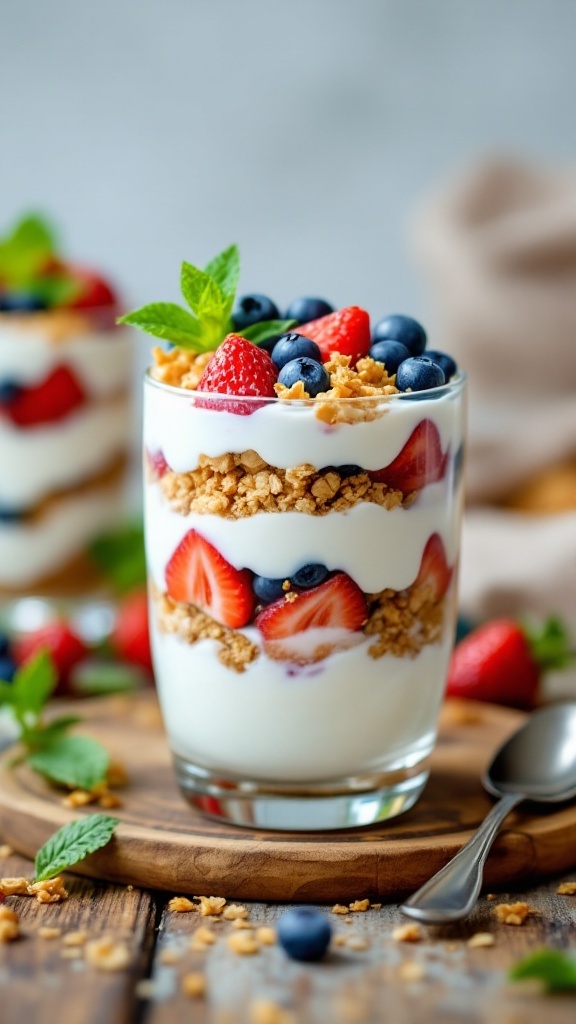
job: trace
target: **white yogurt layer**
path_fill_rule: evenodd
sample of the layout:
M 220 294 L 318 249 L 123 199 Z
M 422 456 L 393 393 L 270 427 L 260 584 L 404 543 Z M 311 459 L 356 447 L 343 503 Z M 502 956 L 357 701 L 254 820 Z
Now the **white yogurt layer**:
M 132 341 L 129 328 L 121 328 L 108 331 L 78 333 L 58 342 L 52 342 L 40 333 L 24 333 L 8 322 L 0 324 L 0 381 L 8 379 L 25 386 L 39 385 L 58 365 L 66 365 L 73 371 L 89 397 L 98 399 L 114 394 L 130 383 L 132 360 Z
M 50 576 L 85 550 L 89 542 L 100 532 L 116 525 L 123 514 L 123 490 L 117 485 L 93 490 L 59 500 L 39 520 L 32 522 L 1 524 L 0 535 L 0 587 L 29 587 L 45 577 Z
M 107 467 L 113 458 L 126 450 L 131 430 L 131 411 L 129 398 L 123 395 L 104 402 L 84 405 L 62 421 L 25 429 L 18 428 L 5 419 L 0 419 L 0 505 L 21 509 L 31 508 L 43 498 L 55 491 L 81 483 Z M 5 528 L 0 523 L 0 533 Z
M 205 639 L 190 647 L 177 637 L 160 633 L 153 627 L 153 643 L 160 698 L 171 747 L 177 754 L 200 766 L 257 780 L 292 782 L 319 781 L 408 766 L 425 757 L 433 745 L 438 714 L 452 642 L 451 630 L 447 630 L 443 643 L 425 647 L 415 658 L 397 658 L 387 655 L 375 660 L 367 654 L 368 644 L 332 655 L 322 662 L 299 670 L 261 655 L 241 676 L 223 667 L 217 659 L 217 642 Z

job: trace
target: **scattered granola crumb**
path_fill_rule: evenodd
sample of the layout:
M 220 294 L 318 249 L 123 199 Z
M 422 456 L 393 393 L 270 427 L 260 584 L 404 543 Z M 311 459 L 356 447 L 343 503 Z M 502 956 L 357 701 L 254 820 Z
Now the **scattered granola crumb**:
M 74 790 L 63 797 L 61 802 L 65 806 L 73 809 L 93 803 L 96 799 L 96 796 L 91 792 L 83 790 Z
M 493 934 L 486 932 L 477 932 L 468 939 L 467 944 L 470 948 L 480 948 L 493 946 L 495 943 L 495 939 Z
M 5 859 L 12 856 L 13 852 L 12 848 L 7 844 L 2 844 L 0 847 L 0 859 Z
M 211 945 L 217 942 L 217 937 L 213 930 L 205 925 L 201 925 L 194 934 L 194 938 L 198 941 L 206 945 Z
M 16 895 L 22 895 L 28 893 L 29 880 L 23 877 L 8 877 L 0 879 L 0 893 L 5 896 Z
M 82 950 L 78 947 L 62 947 L 60 951 L 60 957 L 64 959 L 78 959 L 82 957 Z
M 170 966 L 179 963 L 181 957 L 178 951 L 174 948 L 169 947 L 161 950 L 158 957 L 159 963 L 163 965 Z
M 243 905 L 231 904 L 226 906 L 222 915 L 226 920 L 245 919 L 249 917 L 249 911 L 247 907 Z
M 560 884 L 556 890 L 556 893 L 562 895 L 576 895 L 576 881 L 567 881 Z
M 332 907 L 332 913 L 336 915 L 346 915 L 350 913 L 349 907 L 344 905 L 337 904 Z
M 487 894 L 486 899 L 489 901 L 493 901 L 497 899 L 498 898 L 497 894 L 491 893 L 489 894 Z
M 168 904 L 168 910 L 171 912 L 180 913 L 193 912 L 198 910 L 198 906 L 189 899 L 184 897 L 172 897 Z
M 197 972 L 188 972 L 182 977 L 181 984 L 181 989 L 184 995 L 190 998 L 200 998 L 204 996 L 206 991 L 206 980 L 204 974 Z
M 125 767 L 121 762 L 113 760 L 109 764 L 106 775 L 106 782 L 109 788 L 121 788 L 127 785 L 129 781 L 128 773 Z
M 226 903 L 226 899 L 222 897 L 208 896 L 198 896 L 194 898 L 200 901 L 200 912 L 202 916 L 218 916 L 222 913 Z
M 241 918 L 237 918 L 232 922 L 232 927 L 238 930 L 253 930 L 256 926 L 251 922 Z
M 240 930 L 240 931 L 231 933 L 227 939 L 228 947 L 237 954 L 242 955 L 251 955 L 259 953 L 260 947 L 254 936 L 251 932 Z
M 342 933 L 340 933 L 333 936 L 332 943 L 334 946 L 341 947 L 346 945 L 347 939 L 348 937 Z
M 275 929 L 269 926 L 261 926 L 256 929 L 255 936 L 257 941 L 262 945 L 274 945 L 276 942 L 276 933 Z
M 15 923 L 19 923 L 19 916 L 17 912 L 11 908 L 4 905 L 0 905 L 0 921 L 10 921 Z
M 382 903 L 371 903 L 370 906 L 371 909 L 381 909 L 382 907 Z
M 86 944 L 86 960 L 93 966 L 100 970 L 113 972 L 122 970 L 129 966 L 131 958 L 130 951 L 126 943 L 107 936 L 92 940 Z
M 98 805 L 103 809 L 117 809 L 123 806 L 123 801 L 117 794 L 110 792 L 104 793 L 98 798 Z
M 15 940 L 19 938 L 20 932 L 18 920 L 0 919 L 0 943 L 7 943 Z
M 419 942 L 422 938 L 422 931 L 419 924 L 415 923 L 406 923 L 395 928 L 392 933 L 392 938 L 397 942 Z
M 72 947 L 83 946 L 86 942 L 88 938 L 88 932 L 81 930 L 69 932 L 63 936 L 62 941 L 63 946 Z
M 399 971 L 399 975 L 402 980 L 407 982 L 424 980 L 426 973 L 423 965 L 415 961 L 406 961 L 400 965 Z
M 349 904 L 350 911 L 355 912 L 365 912 L 369 910 L 370 904 L 369 899 L 364 899 L 362 900 L 357 900 Z
M 132 884 L 128 884 L 126 888 L 128 892 L 132 892 L 134 889 L 134 885 Z
M 64 886 L 62 876 L 33 883 L 27 886 L 27 894 L 35 897 L 39 903 L 46 904 L 59 902 L 67 899 L 69 894 Z
M 349 935 L 346 945 L 349 948 L 355 951 L 361 951 L 365 950 L 369 948 L 369 941 L 365 938 L 359 936 Z
M 505 904 L 507 903 L 498 904 L 495 908 L 495 913 L 498 921 L 507 925 L 519 926 L 523 924 L 525 920 L 530 913 L 530 908 L 528 904 L 524 902 L 518 902 L 513 904 Z
M 156 993 L 156 983 L 150 978 L 145 978 L 140 980 L 136 983 L 135 992 L 137 998 L 144 1000 L 153 999 Z
M 250 1024 L 292 1024 L 294 1018 L 291 1012 L 275 1002 L 268 1000 L 260 1000 L 253 1002 L 250 1006 Z
M 47 940 L 54 940 L 60 938 L 62 933 L 62 929 L 58 927 L 42 926 L 38 930 L 37 934 L 41 938 Z

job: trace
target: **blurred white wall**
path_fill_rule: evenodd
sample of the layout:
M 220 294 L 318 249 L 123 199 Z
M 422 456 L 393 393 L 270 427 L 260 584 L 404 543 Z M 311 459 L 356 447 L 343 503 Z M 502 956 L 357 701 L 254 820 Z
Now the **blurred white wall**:
M 364 303 L 376 317 L 391 309 L 425 313 L 417 279 L 405 247 L 405 221 L 417 196 L 480 152 L 502 149 L 549 161 L 573 160 L 576 150 L 576 3 L 567 0 L 119 0 L 0 0 L 0 228 L 27 206 L 45 207 L 59 222 L 71 253 L 112 271 L 133 303 L 177 296 L 178 266 L 183 257 L 199 263 L 233 240 L 240 242 L 244 262 L 243 289 L 268 292 L 282 305 L 298 293 L 318 293 L 337 303 Z

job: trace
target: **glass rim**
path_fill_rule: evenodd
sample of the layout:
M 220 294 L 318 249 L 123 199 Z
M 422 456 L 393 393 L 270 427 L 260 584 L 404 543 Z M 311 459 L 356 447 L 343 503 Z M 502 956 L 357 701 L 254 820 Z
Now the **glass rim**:
M 245 396 L 183 388 L 159 380 L 152 375 L 154 367 L 148 366 L 144 372 L 144 385 L 154 387 L 176 397 L 190 399 L 197 396 L 214 404 L 221 402 L 229 406 L 236 403 L 253 404 L 259 407 L 266 405 L 274 405 L 281 402 L 284 407 L 295 407 L 300 408 L 313 406 L 320 403 L 335 404 L 358 405 L 369 402 L 386 404 L 398 401 L 421 401 L 428 397 L 436 399 L 452 394 L 456 394 L 462 391 L 467 380 L 467 374 L 460 370 L 445 384 L 423 391 L 398 392 L 393 394 L 366 396 L 357 396 L 349 398 L 336 397 L 296 399 L 281 399 L 277 396 L 271 397 L 249 395 Z

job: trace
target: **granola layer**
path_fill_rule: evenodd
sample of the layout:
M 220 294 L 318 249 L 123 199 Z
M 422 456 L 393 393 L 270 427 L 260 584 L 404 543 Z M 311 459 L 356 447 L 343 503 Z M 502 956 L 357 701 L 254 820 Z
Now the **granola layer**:
M 191 604 L 177 603 L 154 588 L 152 592 L 156 610 L 156 618 L 160 633 L 177 634 L 187 643 L 191 645 L 202 639 L 214 639 L 221 645 L 217 656 L 223 665 L 239 673 L 243 672 L 248 664 L 255 660 L 260 650 L 242 633 L 223 626 L 196 606 Z

